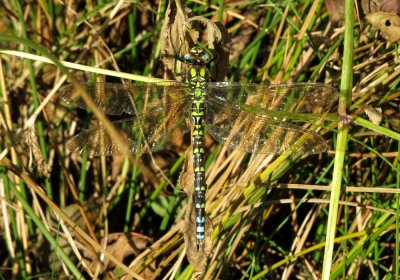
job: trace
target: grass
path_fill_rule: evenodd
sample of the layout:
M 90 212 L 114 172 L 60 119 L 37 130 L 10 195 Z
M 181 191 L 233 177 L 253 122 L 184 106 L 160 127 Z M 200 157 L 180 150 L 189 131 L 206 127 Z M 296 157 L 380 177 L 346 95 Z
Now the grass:
M 116 82 L 121 78 L 153 82 L 162 77 L 170 80 L 168 65 L 159 62 L 164 50 L 162 23 L 168 2 L 142 3 L 123 2 L 69 1 L 68 5 L 50 1 L 22 4 L 17 1 L 5 1 L 0 10 L 0 172 L 1 221 L 0 274 L 1 279 L 43 277 L 56 279 L 68 275 L 72 278 L 122 278 L 125 274 L 136 279 L 188 279 L 197 273 L 206 279 L 339 279 L 399 279 L 399 162 L 399 79 L 397 73 L 398 48 L 394 45 L 387 44 L 377 31 L 363 21 L 348 23 L 354 32 L 354 38 L 344 37 L 343 25 L 330 22 L 323 1 L 253 1 L 228 3 L 214 1 L 208 5 L 198 0 L 187 3 L 194 15 L 222 21 L 231 36 L 228 80 L 262 83 L 319 81 L 341 89 L 341 104 L 351 119 L 331 118 L 318 131 L 329 143 L 328 152 L 309 156 L 286 154 L 276 157 L 229 150 L 207 137 L 207 212 L 214 226 L 210 258 L 192 253 L 183 239 L 188 198 L 179 186 L 181 169 L 186 170 L 185 151 L 189 151 L 189 140 L 167 150 L 140 157 L 93 157 L 71 155 L 65 145 L 67 138 L 92 125 L 95 118 L 106 124 L 108 119 L 93 106 L 91 114 L 67 106 L 51 98 L 66 81 L 105 79 Z M 382 122 L 376 123 L 367 117 L 364 110 L 368 106 L 382 109 Z M 342 54 L 354 47 L 354 57 L 346 61 Z M 338 137 L 345 128 L 349 137 Z M 346 86 L 340 86 L 340 81 L 346 79 Z M 347 97 L 352 90 L 351 105 Z M 334 160 L 340 154 L 342 162 Z

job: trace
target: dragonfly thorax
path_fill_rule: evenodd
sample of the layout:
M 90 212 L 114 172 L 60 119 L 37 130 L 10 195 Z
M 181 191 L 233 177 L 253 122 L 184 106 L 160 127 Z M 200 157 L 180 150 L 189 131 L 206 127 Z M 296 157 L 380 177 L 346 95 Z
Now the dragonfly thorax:
M 189 67 L 186 72 L 186 82 L 189 86 L 191 90 L 191 93 L 195 100 L 203 99 L 204 95 L 205 95 L 204 90 L 207 83 L 210 79 L 210 75 L 207 66 L 213 59 L 213 57 L 203 49 L 197 46 L 192 48 L 191 48 L 189 53 L 185 54 L 182 61 L 187 64 L 189 64 Z

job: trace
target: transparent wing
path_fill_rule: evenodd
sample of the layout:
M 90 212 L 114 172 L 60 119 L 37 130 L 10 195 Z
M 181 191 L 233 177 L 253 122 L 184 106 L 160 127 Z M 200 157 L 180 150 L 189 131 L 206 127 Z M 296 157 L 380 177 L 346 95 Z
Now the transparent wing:
M 190 119 L 188 120 L 190 113 L 190 96 L 186 99 L 169 106 L 157 108 L 145 114 L 135 117 L 114 122 L 113 123 L 118 132 L 124 145 L 120 145 L 108 134 L 103 126 L 99 126 L 83 132 L 69 139 L 68 143 L 68 147 L 71 152 L 78 154 L 87 153 L 91 156 L 108 155 L 140 154 L 160 150 L 168 143 L 179 141 L 190 128 Z
M 206 90 L 209 97 L 216 102 L 223 104 L 227 104 L 233 108 L 268 116 L 287 118 L 291 118 L 296 116 L 294 113 L 306 112 L 315 114 L 320 113 L 325 113 L 326 109 L 337 100 L 338 96 L 337 90 L 331 86 L 319 83 L 308 83 L 286 84 L 269 85 L 233 83 L 227 82 L 208 83 Z
M 120 115 L 124 113 L 135 115 L 139 115 L 148 108 L 158 108 L 163 100 L 168 96 L 174 100 L 184 99 L 187 94 L 187 86 L 182 83 L 171 82 L 157 83 L 135 83 L 131 84 L 111 83 L 106 83 L 96 82 L 94 83 L 82 83 L 88 94 L 99 108 L 107 114 L 112 115 Z M 68 104 L 72 104 L 78 108 L 87 109 L 87 105 L 78 93 L 76 88 L 71 84 L 61 87 L 59 94 L 59 98 Z
M 290 123 L 278 122 L 269 117 L 254 114 L 226 107 L 221 106 L 215 103 L 209 103 L 206 110 L 206 122 L 207 131 L 212 135 L 214 139 L 230 148 L 252 153 L 275 154 L 280 154 L 292 148 L 296 152 L 301 152 L 305 154 L 319 153 L 327 149 L 325 140 L 315 132 L 307 130 Z M 298 139 L 302 139 L 298 146 L 292 147 Z
M 280 154 L 290 149 L 305 154 L 318 153 L 324 151 L 327 147 L 323 138 L 316 133 L 305 129 L 295 124 L 303 124 L 308 120 L 306 116 L 316 113 L 323 113 L 337 98 L 337 93 L 335 89 L 327 85 L 311 83 L 305 84 L 279 85 L 273 86 L 231 83 L 210 83 L 207 88 L 208 93 L 210 97 L 207 101 L 206 112 L 206 122 L 209 133 L 219 142 L 223 143 L 229 148 L 243 151 L 270 154 Z

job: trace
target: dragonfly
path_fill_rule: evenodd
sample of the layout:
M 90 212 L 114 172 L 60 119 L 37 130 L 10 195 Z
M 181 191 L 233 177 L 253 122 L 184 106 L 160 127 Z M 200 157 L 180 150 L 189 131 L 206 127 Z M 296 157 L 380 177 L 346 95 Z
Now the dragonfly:
M 124 118 L 113 123 L 120 136 L 119 142 L 114 140 L 106 131 L 102 125 L 87 130 L 69 139 L 67 144 L 70 151 L 76 154 L 86 154 L 90 156 L 135 154 L 139 155 L 167 148 L 169 144 L 180 140 L 187 132 L 191 132 L 194 175 L 194 202 L 196 229 L 196 250 L 204 250 L 206 219 L 205 206 L 206 202 L 205 153 L 204 141 L 206 132 L 218 142 L 232 149 L 253 153 L 270 154 L 281 154 L 291 149 L 302 138 L 301 145 L 297 145 L 294 151 L 303 154 L 321 153 L 327 149 L 327 143 L 319 134 L 302 126 L 306 121 L 305 116 L 322 116 L 338 97 L 336 89 L 329 85 L 318 83 L 299 83 L 270 85 L 227 82 L 210 82 L 209 64 L 214 60 L 213 55 L 202 47 L 194 46 L 185 55 L 178 57 L 188 68 L 184 73 L 185 77 L 182 82 L 142 83 L 125 84 L 104 82 L 83 84 L 96 106 L 108 115 L 119 115 Z M 67 85 L 59 90 L 59 97 L 68 104 L 72 103 L 79 108 L 87 109 L 86 103 L 75 93 L 73 85 Z

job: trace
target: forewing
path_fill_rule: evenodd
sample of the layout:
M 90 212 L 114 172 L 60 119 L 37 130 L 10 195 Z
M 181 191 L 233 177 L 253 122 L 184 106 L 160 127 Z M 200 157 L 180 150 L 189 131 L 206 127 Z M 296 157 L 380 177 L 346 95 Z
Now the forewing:
M 87 93 L 92 99 L 97 107 L 107 114 L 112 115 L 120 115 L 124 113 L 135 115 L 141 115 L 147 110 L 160 107 L 167 97 L 176 100 L 183 99 L 187 94 L 187 86 L 182 83 L 169 82 L 159 83 L 134 83 L 130 84 L 112 83 L 106 83 L 97 82 L 93 83 L 81 83 L 85 88 Z M 62 87 L 59 92 L 59 98 L 68 104 L 72 104 L 78 108 L 87 109 L 87 105 L 71 83 Z
M 336 89 L 329 85 L 318 83 L 307 83 L 285 84 L 269 85 L 251 84 L 247 84 L 224 82 L 209 83 L 206 88 L 209 97 L 216 102 L 223 104 L 227 104 L 234 108 L 262 115 L 277 117 L 292 117 L 292 115 L 287 113 L 298 113 L 303 112 L 316 114 L 317 113 L 325 113 L 326 109 L 334 103 L 338 97 L 338 93 Z
M 188 121 L 189 114 L 190 98 L 188 97 L 182 101 L 166 107 L 160 107 L 140 116 L 113 122 L 113 124 L 119 133 L 120 138 L 124 145 L 120 145 L 108 134 L 103 126 L 99 126 L 83 132 L 69 139 L 68 143 L 68 147 L 70 151 L 76 154 L 81 154 L 86 153 L 91 156 L 108 155 L 141 154 L 153 151 L 157 151 L 164 148 L 167 143 L 179 141 L 190 128 L 190 121 Z

